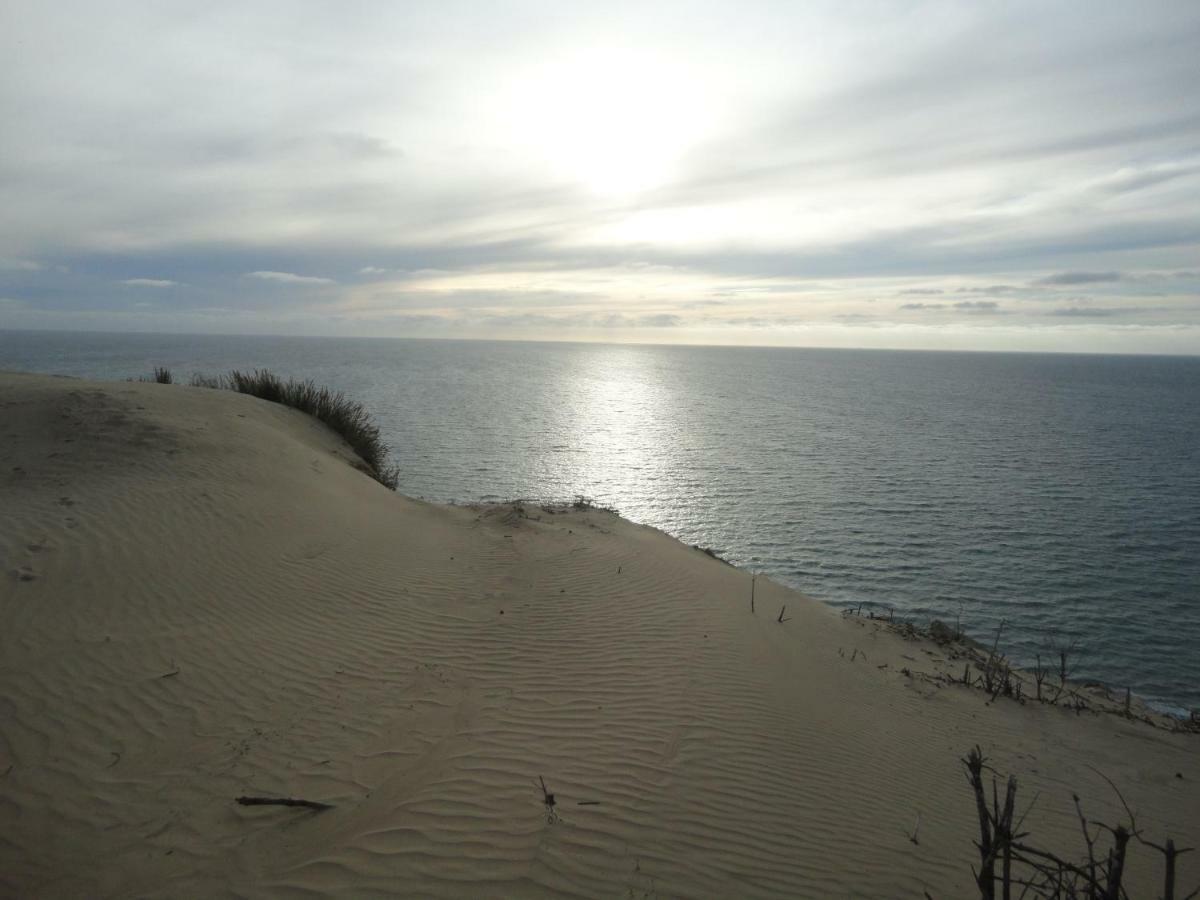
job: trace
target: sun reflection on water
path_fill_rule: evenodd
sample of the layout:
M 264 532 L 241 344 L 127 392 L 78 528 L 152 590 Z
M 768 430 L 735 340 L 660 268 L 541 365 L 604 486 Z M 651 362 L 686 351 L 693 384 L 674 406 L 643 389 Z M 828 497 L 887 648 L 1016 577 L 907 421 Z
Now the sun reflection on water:
M 600 499 L 628 494 L 632 490 L 644 491 L 647 485 L 668 478 L 671 462 L 669 449 L 678 443 L 678 408 L 673 387 L 652 358 L 632 347 L 611 346 L 596 354 L 595 365 L 579 370 L 570 387 L 570 404 L 563 421 L 574 460 L 569 461 L 569 478 L 579 483 L 578 491 Z

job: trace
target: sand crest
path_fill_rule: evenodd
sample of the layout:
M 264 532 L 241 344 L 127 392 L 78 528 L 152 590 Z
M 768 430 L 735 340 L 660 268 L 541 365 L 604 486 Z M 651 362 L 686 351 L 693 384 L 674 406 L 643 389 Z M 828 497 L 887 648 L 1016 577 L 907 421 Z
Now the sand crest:
M 944 649 L 853 619 L 760 578 L 751 614 L 749 574 L 605 511 L 526 507 L 440 508 L 391 493 L 353 467 L 342 441 L 305 415 L 246 396 L 198 388 L 2 375 L 0 391 L 0 895 L 17 897 L 252 896 L 922 897 L 971 897 L 976 814 L 958 760 L 976 743 L 1037 802 L 1024 825 L 1051 846 L 1073 853 L 1079 842 L 1072 791 L 1098 820 L 1116 819 L 1121 806 L 1098 772 L 1117 782 L 1150 838 L 1200 843 L 1200 738 L 1119 718 L 999 700 L 924 678 L 951 664 Z M 1153 896 L 1160 863 L 1151 853 L 1132 854 L 1132 896 Z M 297 797 L 332 805 L 328 811 L 236 804 L 237 796 Z M 1200 876 L 1195 854 L 1181 859 L 1180 884 L 1190 890 Z

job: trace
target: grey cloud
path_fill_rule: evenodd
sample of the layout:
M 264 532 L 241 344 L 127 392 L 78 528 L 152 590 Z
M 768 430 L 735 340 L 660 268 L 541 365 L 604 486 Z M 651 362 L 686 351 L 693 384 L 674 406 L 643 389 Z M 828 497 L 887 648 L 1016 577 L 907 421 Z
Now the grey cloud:
M 1050 310 L 1046 314 L 1050 316 L 1072 318 L 1103 318 L 1126 315 L 1139 312 L 1143 313 L 1151 311 L 1143 308 L 1113 307 L 1080 307 L 1075 306 Z
M 943 289 L 921 288 L 915 288 L 913 289 L 905 289 L 898 292 L 901 296 L 913 295 L 916 296 L 931 296 L 940 295 L 944 293 Z
M 973 233 L 970 224 L 927 224 L 851 239 L 831 248 L 806 248 L 784 252 L 743 252 L 688 254 L 646 248 L 657 257 L 705 271 L 787 277 L 845 277 L 849 276 L 985 274 L 1013 266 L 1027 266 L 1030 260 L 1050 260 L 1102 253 L 1189 246 L 1200 241 L 1200 221 L 1182 217 L 1131 223 L 1073 226 L 1073 230 L 1035 234 L 1036 223 L 1028 223 L 1010 235 Z M 1022 288 L 1009 284 L 999 283 L 985 286 L 959 288 L 958 294 L 999 295 L 1020 292 Z
M 1121 273 L 1114 271 L 1100 272 L 1072 271 L 1058 273 L 1036 280 L 1034 285 L 1058 286 L 1116 282 L 1122 278 Z
M 577 306 L 582 302 L 592 300 L 591 295 L 581 292 L 545 290 L 501 290 L 455 289 L 451 290 L 387 290 L 377 291 L 369 295 L 372 306 L 378 308 L 427 308 L 469 310 L 505 307 L 515 309 L 526 307 L 558 307 Z
M 179 286 L 179 282 L 165 279 L 139 278 L 122 279 L 122 284 L 138 287 L 159 288 L 166 288 Z
M 39 271 L 44 267 L 39 263 L 33 260 L 5 257 L 0 257 L 0 271 L 13 271 L 32 272 Z
M 434 314 L 395 314 L 370 320 L 382 325 L 412 327 L 422 328 L 431 326 L 437 327 L 455 324 L 455 320 L 447 316 Z
M 1194 43 L 1200 31 L 1195 12 L 1143 21 L 1134 35 L 1113 7 L 1092 21 L 1095 29 L 1062 41 L 1072 15 L 1091 13 L 1093 8 L 1062 8 L 1040 20 L 1043 27 L 1031 30 L 1022 19 L 1035 11 L 1018 5 L 1004 15 L 973 17 L 950 38 L 939 41 L 936 28 L 921 36 L 903 35 L 908 54 L 879 53 L 874 65 L 817 97 L 803 97 L 765 120 L 760 130 L 716 145 L 695 162 L 692 189 L 715 198 L 810 176 L 818 183 L 851 169 L 906 176 L 920 172 L 1044 160 L 1067 156 L 1095 161 L 1097 173 L 1109 174 L 1124 165 L 1137 147 L 1158 146 L 1164 159 L 1195 152 L 1195 136 L 1200 126 L 1200 103 L 1178 89 L 1194 80 Z M 1111 115 L 1096 117 L 1093 103 L 1103 100 Z M 764 148 L 788 148 L 787 152 L 764 152 Z M 1003 50 L 995 38 L 1005 33 Z M 1041 102 L 1029 102 L 1035 91 Z
M 683 323 L 682 317 L 674 314 L 655 314 L 645 316 L 637 317 L 638 326 L 661 328 L 668 327 L 677 327 Z
M 726 325 L 737 327 L 762 328 L 778 327 L 785 323 L 773 318 L 754 316 L 736 316 L 722 319 Z
M 639 327 L 662 328 L 669 328 L 676 327 L 682 324 L 683 320 L 680 316 L 672 314 L 629 315 L 615 314 L 588 315 L 581 317 L 591 325 L 607 328 L 635 328 Z
M 1190 177 L 1200 172 L 1200 165 L 1188 164 L 1177 164 L 1170 166 L 1160 166 L 1138 169 L 1122 169 L 1103 182 L 1101 188 L 1109 193 L 1118 194 L 1130 193 L 1159 185 L 1180 178 Z
M 270 133 L 205 138 L 183 137 L 175 140 L 158 136 L 152 146 L 157 152 L 168 151 L 190 164 L 202 167 L 225 168 L 232 166 L 249 166 L 273 161 L 276 165 L 307 162 L 350 165 L 358 162 L 401 158 L 403 154 L 383 139 L 366 134 L 315 131 L 310 133 L 277 135 Z M 149 153 L 152 147 L 144 147 L 141 151 Z
M 903 304 L 898 308 L 902 310 L 919 311 L 927 311 L 949 309 L 956 309 L 979 313 L 994 312 L 999 309 L 999 304 L 994 301 L 958 301 L 951 304 L 917 302 Z
M 512 328 L 523 327 L 551 327 L 592 329 L 672 328 L 683 324 L 684 319 L 674 314 L 629 315 L 613 313 L 577 312 L 560 314 L 531 313 L 494 315 L 484 317 L 480 321 L 486 324 Z
M 987 295 L 1001 295 L 1010 294 L 1015 292 L 1019 289 L 1011 285 L 997 284 L 983 287 L 964 287 L 957 289 L 957 293 L 962 294 Z

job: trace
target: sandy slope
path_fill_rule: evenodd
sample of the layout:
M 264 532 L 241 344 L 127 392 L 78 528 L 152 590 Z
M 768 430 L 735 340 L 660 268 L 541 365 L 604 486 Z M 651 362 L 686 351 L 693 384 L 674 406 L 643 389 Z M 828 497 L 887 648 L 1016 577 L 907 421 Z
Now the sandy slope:
M 908 679 L 899 669 L 929 670 L 941 651 L 849 619 L 760 579 L 756 615 L 749 613 L 749 576 L 655 532 L 602 512 L 439 508 L 393 495 L 347 464 L 348 450 L 320 425 L 295 412 L 225 391 L 5 375 L 0 377 L 0 887 L 5 896 L 674 896 L 969 897 L 974 811 L 957 760 L 977 742 L 1038 801 L 1026 825 L 1061 849 L 1078 845 L 1070 795 L 1077 790 L 1097 817 L 1116 817 L 1115 798 L 1091 765 L 1119 783 L 1151 837 L 1200 843 L 1200 740 L 1118 719 L 982 699 L 980 693 Z M 292 795 L 336 804 L 329 812 L 235 806 L 238 794 Z M 558 820 L 549 822 L 538 778 L 556 795 Z M 1182 865 L 1185 883 L 1200 878 L 1194 855 Z M 919 845 L 908 839 L 920 814 Z M 775 622 L 784 602 L 791 621 Z

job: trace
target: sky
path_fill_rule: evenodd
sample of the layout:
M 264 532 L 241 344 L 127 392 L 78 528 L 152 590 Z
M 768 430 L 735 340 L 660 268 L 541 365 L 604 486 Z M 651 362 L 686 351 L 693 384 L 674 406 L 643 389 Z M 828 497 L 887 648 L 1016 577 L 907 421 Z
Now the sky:
M 6 0 L 0 8 L 0 328 L 620 341 L 643 342 L 1200 354 L 1200 2 L 689 2 L 133 3 Z

